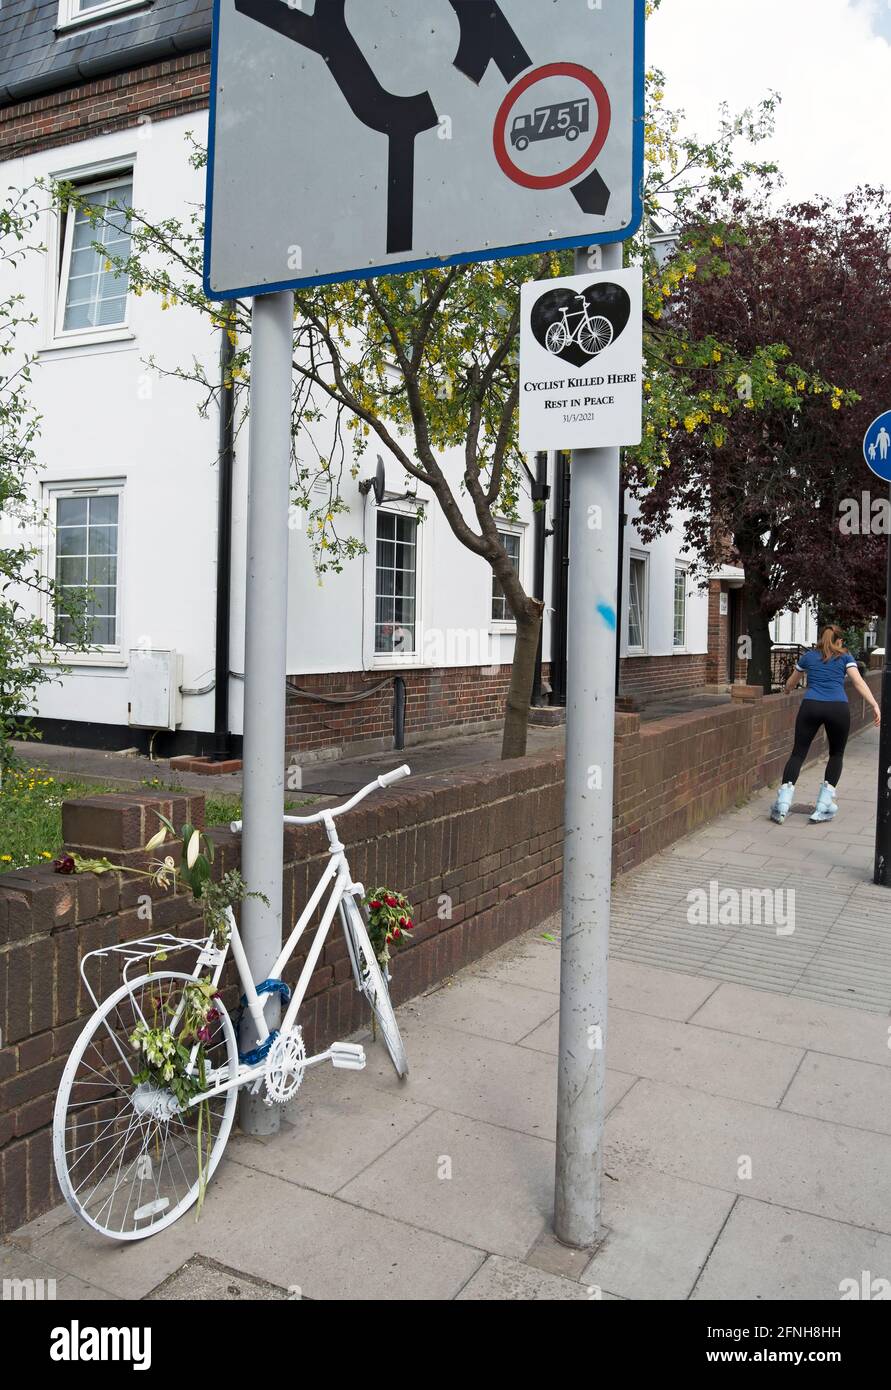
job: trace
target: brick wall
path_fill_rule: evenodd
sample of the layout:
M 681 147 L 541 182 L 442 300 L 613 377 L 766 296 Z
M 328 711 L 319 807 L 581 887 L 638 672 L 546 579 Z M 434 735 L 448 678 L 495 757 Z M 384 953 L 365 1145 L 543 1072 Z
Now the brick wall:
M 655 700 L 667 695 L 685 694 L 701 690 L 708 679 L 707 670 L 708 656 L 704 654 L 683 654 L 660 657 L 652 656 L 625 658 L 621 659 L 620 690 L 621 695 L 649 701 Z
M 407 742 L 448 728 L 467 732 L 503 718 L 511 671 L 510 666 L 489 667 L 458 667 L 394 671 L 381 691 L 347 704 L 327 704 L 297 693 L 296 687 L 323 695 L 360 693 L 364 689 L 377 686 L 384 677 L 384 672 L 358 672 L 288 677 L 286 748 L 290 754 L 311 753 L 353 745 L 353 752 L 361 743 L 392 746 L 394 693 L 393 680 L 397 674 L 406 681 L 405 729 Z
M 209 96 L 210 64 L 207 52 L 196 52 L 144 66 L 0 108 L 0 159 L 6 160 L 132 126 L 147 119 L 164 119 L 207 108 Z
M 339 822 L 354 874 L 370 888 L 384 882 L 407 891 L 416 908 L 417 932 L 394 964 L 392 995 L 399 1004 L 549 916 L 559 905 L 562 840 L 563 759 L 550 752 L 507 764 L 484 764 L 472 770 L 426 775 L 365 803 Z M 145 881 L 110 875 L 59 876 L 47 868 L 0 876 L 0 1232 L 14 1228 L 59 1201 L 52 1170 L 51 1120 L 55 1095 L 67 1054 L 91 1009 L 77 967 L 85 952 L 146 934 Z M 779 775 L 790 746 L 798 696 L 768 696 L 746 686 L 734 705 L 653 722 L 642 728 L 638 715 L 617 715 L 614 850 L 616 873 L 625 872 Z M 203 796 L 164 798 L 120 794 L 65 805 L 64 834 L 69 847 L 108 856 L 133 868 L 143 862 L 141 847 L 156 827 L 158 808 L 177 823 L 203 824 Z M 366 1022 L 340 937 L 332 933 L 316 968 L 301 1019 L 312 1050 L 348 1035 Z M 294 920 L 327 858 L 322 831 L 299 826 L 283 836 L 285 918 Z M 152 931 L 187 928 L 198 920 L 190 899 L 152 892 Z M 214 830 L 217 873 L 238 864 L 239 841 L 226 830 Z M 119 968 L 111 955 L 103 961 L 97 992 L 106 996 L 119 981 Z M 864 704 L 857 696 L 851 702 L 855 729 L 869 721 Z M 285 973 L 292 984 L 303 962 L 299 957 Z M 452 901 L 450 915 L 442 916 L 444 894 Z M 877 692 L 881 675 L 868 677 Z

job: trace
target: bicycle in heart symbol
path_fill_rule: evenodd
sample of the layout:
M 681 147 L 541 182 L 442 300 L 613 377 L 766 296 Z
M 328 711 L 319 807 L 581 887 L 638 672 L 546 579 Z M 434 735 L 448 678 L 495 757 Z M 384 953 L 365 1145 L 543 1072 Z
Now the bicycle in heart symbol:
M 574 297 L 581 302 L 581 309 L 571 311 L 567 305 L 560 309 L 560 319 L 549 326 L 545 340 L 546 347 L 552 354 L 559 355 L 574 342 L 590 358 L 604 351 L 613 342 L 614 332 L 611 322 L 602 315 L 592 313 L 585 294 L 578 294 Z M 569 326 L 573 320 L 577 321 L 574 328 Z

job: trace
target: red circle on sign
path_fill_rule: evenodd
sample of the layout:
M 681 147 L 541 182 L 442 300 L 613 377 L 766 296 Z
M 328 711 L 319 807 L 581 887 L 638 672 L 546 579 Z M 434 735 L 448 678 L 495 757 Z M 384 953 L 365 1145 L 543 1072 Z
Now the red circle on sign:
M 501 170 L 513 181 L 528 189 L 547 190 L 569 184 L 586 172 L 601 153 L 609 132 L 611 121 L 611 106 L 608 93 L 602 81 L 591 71 L 577 64 L 559 62 L 546 65 L 527 73 L 506 96 L 497 114 L 493 135 L 494 151 Z M 530 87 L 547 78 L 562 76 L 575 78 L 589 89 L 598 106 L 598 124 L 592 143 L 583 156 L 571 167 L 557 174 L 544 176 L 525 173 L 514 161 L 508 151 L 506 138 L 507 124 L 512 109 L 518 100 Z

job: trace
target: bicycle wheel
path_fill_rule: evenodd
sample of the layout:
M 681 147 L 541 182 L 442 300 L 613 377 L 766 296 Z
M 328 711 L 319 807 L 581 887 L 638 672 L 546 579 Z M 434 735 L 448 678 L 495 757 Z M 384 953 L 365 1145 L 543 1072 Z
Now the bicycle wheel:
M 557 354 L 565 348 L 569 341 L 569 333 L 564 323 L 561 322 L 550 325 L 547 331 L 545 340 L 547 349 L 551 352 Z
M 353 897 L 348 896 L 343 899 L 349 930 L 352 936 L 355 958 L 359 973 L 359 987 L 367 998 L 398 1076 L 403 1080 L 408 1074 L 408 1061 L 384 977 L 372 947 L 362 913 Z
M 236 1088 L 185 1110 L 170 1092 L 132 1079 L 144 1064 L 129 1039 L 140 1021 L 157 1027 L 174 1019 L 191 975 L 171 971 L 145 976 L 122 985 L 92 1016 L 77 1040 L 63 1072 L 54 1112 L 53 1142 L 56 1173 L 64 1197 L 76 1214 L 101 1235 L 118 1240 L 140 1240 L 170 1225 L 197 1201 L 202 1184 L 212 1177 L 230 1133 L 237 1100 Z M 216 1000 L 218 1018 L 210 1024 L 210 1041 L 204 1045 L 209 1079 L 220 1080 L 237 1075 L 238 1053 L 234 1029 L 222 1001 Z
M 581 325 L 579 332 L 579 344 L 583 351 L 591 355 L 596 355 L 609 346 L 613 338 L 613 327 L 609 320 L 602 316 L 597 315 L 590 318 L 585 324 Z

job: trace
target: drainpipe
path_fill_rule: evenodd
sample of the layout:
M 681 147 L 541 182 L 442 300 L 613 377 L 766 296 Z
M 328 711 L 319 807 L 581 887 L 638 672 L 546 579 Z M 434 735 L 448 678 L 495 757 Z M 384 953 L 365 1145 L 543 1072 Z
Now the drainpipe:
M 566 706 L 568 569 L 569 563 L 568 531 L 570 496 L 570 471 L 568 454 L 559 451 L 555 456 L 554 496 L 553 594 L 552 655 L 551 664 L 552 706 Z
M 218 532 L 217 562 L 214 741 L 211 762 L 226 761 L 231 755 L 229 715 L 230 625 L 232 507 L 234 456 L 234 386 L 226 387 L 225 382 L 231 378 L 234 349 L 225 326 L 221 334 L 220 369 Z M 226 301 L 221 308 L 227 320 L 234 309 L 234 303 Z
M 531 488 L 531 496 L 536 507 L 533 518 L 534 556 L 534 576 L 533 585 L 535 597 L 544 602 L 545 595 L 546 509 L 545 504 L 551 495 L 548 483 L 548 453 L 541 452 L 536 455 L 536 479 Z M 534 707 L 544 704 L 542 693 L 542 675 L 544 616 L 543 611 L 537 652 L 531 702 Z
M 617 600 L 618 630 L 616 644 L 615 692 L 617 698 L 620 694 L 621 676 L 621 656 L 622 634 L 624 630 L 624 547 L 625 533 L 628 517 L 625 511 L 626 501 L 626 488 L 623 480 L 621 487 L 618 526 L 618 542 Z

